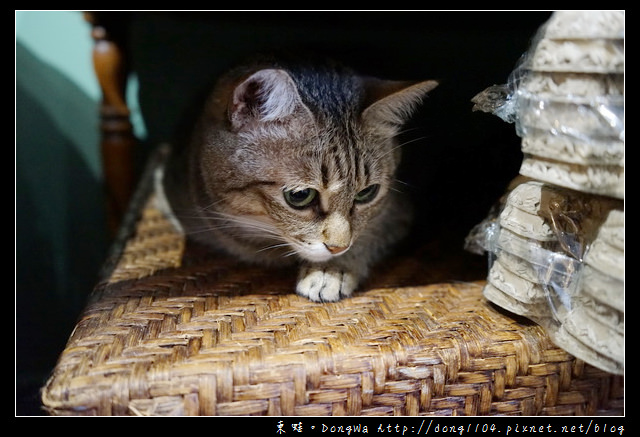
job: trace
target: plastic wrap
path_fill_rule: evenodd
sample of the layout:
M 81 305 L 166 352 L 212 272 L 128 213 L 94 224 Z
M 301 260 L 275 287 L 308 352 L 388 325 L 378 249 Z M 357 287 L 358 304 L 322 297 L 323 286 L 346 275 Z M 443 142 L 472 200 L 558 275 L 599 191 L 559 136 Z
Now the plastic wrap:
M 523 152 L 527 158 L 523 163 L 521 174 L 577 190 L 623 198 L 624 192 L 624 11 L 562 11 L 554 13 L 548 22 L 543 25 L 533 39 L 530 49 L 524 54 L 504 85 L 491 86 L 474 97 L 474 110 L 489 112 L 515 125 L 517 134 L 523 138 Z
M 624 11 L 562 11 L 554 13 L 533 38 L 529 51 L 524 54 L 504 85 L 491 86 L 473 98 L 474 110 L 489 112 L 515 125 L 516 132 L 522 139 L 523 159 L 519 177 L 483 221 L 474 228 L 467 238 L 467 249 L 477 253 L 487 253 L 489 261 L 487 281 L 484 294 L 492 302 L 538 323 L 545 328 L 554 342 L 579 358 L 614 374 L 624 372 Z
M 555 342 L 569 352 L 590 363 L 613 373 L 623 373 L 624 315 L 624 202 L 611 197 L 595 196 L 566 189 L 538 181 L 525 179 L 505 196 L 500 206 L 468 235 L 467 244 L 470 250 L 488 253 L 488 274 L 485 295 L 491 301 L 514 313 L 527 317 L 543 326 Z

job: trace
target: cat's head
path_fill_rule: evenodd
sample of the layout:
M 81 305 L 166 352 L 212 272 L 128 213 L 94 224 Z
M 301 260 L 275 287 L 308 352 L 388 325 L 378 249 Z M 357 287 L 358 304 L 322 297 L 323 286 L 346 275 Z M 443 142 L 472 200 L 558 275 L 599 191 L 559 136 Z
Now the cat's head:
M 369 225 L 383 210 L 391 193 L 400 156 L 396 135 L 425 94 L 437 86 L 435 81 L 412 83 L 365 78 L 334 69 L 297 71 L 278 68 L 263 68 L 223 79 L 213 94 L 206 112 L 199 162 L 205 196 L 203 207 L 208 204 L 212 222 L 224 220 L 226 236 L 241 241 L 261 254 L 294 255 L 312 262 L 323 262 L 345 253 L 363 232 L 371 231 Z

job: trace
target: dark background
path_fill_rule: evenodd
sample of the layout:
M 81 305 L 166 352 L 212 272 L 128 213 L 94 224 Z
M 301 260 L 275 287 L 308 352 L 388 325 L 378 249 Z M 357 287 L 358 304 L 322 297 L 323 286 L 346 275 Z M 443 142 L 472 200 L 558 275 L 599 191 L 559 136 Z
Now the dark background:
M 407 126 L 400 140 L 406 144 L 400 178 L 414 196 L 421 215 L 415 232 L 434 233 L 434 227 L 450 229 L 456 226 L 466 231 L 485 216 L 488 207 L 517 173 L 522 158 L 514 126 L 491 114 L 472 111 L 471 98 L 491 85 L 505 83 L 539 27 L 551 14 L 547 12 L 271 12 L 234 13 L 192 13 L 175 15 L 166 13 L 136 14 L 130 20 L 130 38 L 134 66 L 140 81 L 140 104 L 149 132 L 147 144 L 152 147 L 171 138 L 175 124 L 167 121 L 180 120 L 195 96 L 202 94 L 219 74 L 257 51 L 273 49 L 312 50 L 340 60 L 363 74 L 398 80 L 438 80 L 441 84 L 429 94 L 421 108 Z
M 440 240 L 453 250 L 462 252 L 464 239 L 469 230 L 483 218 L 517 172 L 522 158 L 515 127 L 490 114 L 472 111 L 471 98 L 491 85 L 504 83 L 540 26 L 549 18 L 550 12 L 539 11 L 489 12 L 266 12 L 152 13 L 114 13 L 114 22 L 120 22 L 119 35 L 130 44 L 132 65 L 140 81 L 139 100 L 149 135 L 137 150 L 140 163 L 161 141 L 170 141 L 175 128 L 198 93 L 220 73 L 252 53 L 275 48 L 310 49 L 331 55 L 363 73 L 390 79 L 413 80 L 437 79 L 440 83 L 408 125 L 400 140 L 407 141 L 400 177 L 413 197 L 419 212 L 412 241 Z M 17 172 L 16 251 L 16 415 L 40 415 L 39 388 L 44 384 L 67 340 L 93 286 L 110 242 L 103 216 L 99 182 L 92 179 L 81 160 L 71 155 L 65 163 L 74 180 L 62 187 L 74 201 L 62 207 L 74 230 L 62 234 L 71 255 L 61 268 L 59 254 L 50 243 L 52 232 L 34 233 L 39 221 L 48 219 L 33 213 L 42 210 L 33 206 L 25 189 L 29 172 Z M 16 126 L 17 142 L 42 133 L 30 128 L 40 109 L 17 89 Z M 33 151 L 31 166 L 48 162 L 40 151 Z M 44 201 L 55 203 L 54 195 Z M 49 131 L 56 135 L 55 125 Z

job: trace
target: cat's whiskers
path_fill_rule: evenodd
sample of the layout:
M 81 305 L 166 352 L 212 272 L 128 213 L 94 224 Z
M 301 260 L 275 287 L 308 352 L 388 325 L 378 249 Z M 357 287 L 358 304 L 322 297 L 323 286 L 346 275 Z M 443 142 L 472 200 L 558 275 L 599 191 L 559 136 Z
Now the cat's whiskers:
M 396 136 L 403 135 L 408 133 L 412 133 L 414 131 L 422 131 L 426 130 L 424 126 L 416 126 L 412 127 L 406 127 L 398 131 L 397 130 Z
M 223 230 L 235 237 L 240 237 L 245 239 L 250 238 L 261 240 L 269 239 L 277 241 L 282 241 L 282 237 L 280 233 L 268 224 L 246 217 L 238 216 L 218 211 L 208 210 L 201 208 L 202 215 L 195 214 L 188 218 L 205 219 L 205 220 L 200 226 L 196 227 L 192 226 L 188 232 L 192 235 Z M 181 218 L 187 218 L 185 214 Z
M 284 247 L 290 247 L 290 244 L 285 242 L 285 243 L 274 244 L 272 245 L 266 246 L 256 251 L 255 253 L 259 253 Z M 286 252 L 289 253 L 291 252 Z
M 401 180 L 397 178 L 393 178 L 391 186 L 390 184 L 389 190 L 397 193 L 404 194 L 406 191 L 406 189 L 412 190 L 411 189 L 415 188 L 414 184 L 409 183 Z
M 392 186 L 389 187 L 389 190 L 397 193 L 403 194 L 404 192 L 400 189 L 392 185 Z
M 423 136 L 411 139 L 399 144 L 399 147 L 404 147 L 407 145 L 417 141 L 421 141 L 429 137 L 425 135 L 426 136 Z
M 203 206 L 201 207 L 202 211 L 208 211 L 213 208 L 217 206 L 225 200 L 223 199 L 219 199 L 219 200 L 211 202 L 209 205 Z
M 219 211 L 202 211 L 206 213 L 204 218 L 216 220 L 225 221 L 232 223 L 238 223 L 249 227 L 258 228 L 273 233 L 277 233 L 270 225 L 261 221 L 245 216 L 231 214 Z
M 423 139 L 427 138 L 427 136 L 423 136 L 421 137 L 415 138 L 398 144 L 377 158 L 377 160 L 381 160 L 383 159 L 390 154 L 395 152 L 398 149 L 402 148 L 407 145 L 414 142 L 423 140 Z

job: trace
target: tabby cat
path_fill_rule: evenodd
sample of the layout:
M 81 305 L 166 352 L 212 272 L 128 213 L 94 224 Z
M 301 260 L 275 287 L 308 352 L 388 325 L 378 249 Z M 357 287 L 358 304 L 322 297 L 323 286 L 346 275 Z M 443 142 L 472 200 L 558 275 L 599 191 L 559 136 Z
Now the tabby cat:
M 174 156 L 157 178 L 168 202 L 165 207 L 188 237 L 247 262 L 279 266 L 294 262 L 300 264 L 296 292 L 312 301 L 327 302 L 350 296 L 367 274 L 372 264 L 380 259 L 409 229 L 410 209 L 396 187 L 395 173 L 400 159 L 400 147 L 395 137 L 425 94 L 437 86 L 437 81 L 409 82 L 391 81 L 359 76 L 351 70 L 332 62 L 308 64 L 270 60 L 245 65 L 231 71 L 218 81 L 207 101 L 183 153 Z

